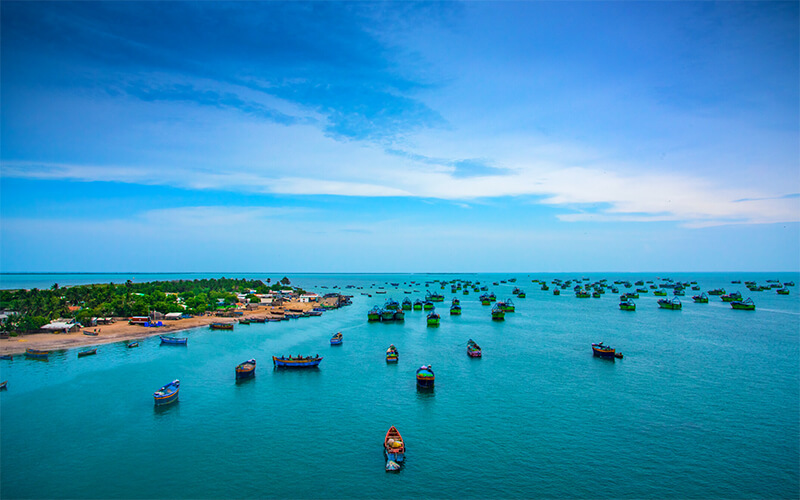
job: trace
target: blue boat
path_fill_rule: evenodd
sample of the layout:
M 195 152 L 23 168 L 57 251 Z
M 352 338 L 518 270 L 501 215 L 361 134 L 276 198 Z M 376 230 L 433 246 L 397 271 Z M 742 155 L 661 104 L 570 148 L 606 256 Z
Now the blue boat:
M 294 357 L 290 356 L 272 357 L 275 367 L 282 368 L 310 368 L 318 366 L 323 358 L 317 355 L 313 357 L 309 356 L 300 356 Z
M 179 394 L 179 387 L 180 383 L 177 379 L 162 387 L 154 393 L 154 398 L 155 406 L 160 406 L 170 404 L 178 400 Z
M 434 388 L 435 376 L 431 365 L 423 366 L 416 370 L 417 387 L 425 389 Z
M 26 349 L 25 354 L 26 358 L 48 360 L 49 351 L 40 350 L 32 349 Z
M 128 348 L 134 348 L 139 346 L 139 342 L 132 342 L 128 344 L 125 346 Z
M 343 340 L 343 336 L 342 336 L 341 332 L 338 332 L 332 336 L 330 340 L 330 344 L 333 345 L 341 345 Z
M 235 379 L 238 380 L 253 378 L 255 376 L 256 360 L 254 359 L 250 359 L 238 365 L 235 370 Z
M 160 336 L 161 344 L 174 345 L 187 345 L 188 338 L 184 338 L 168 337 Z

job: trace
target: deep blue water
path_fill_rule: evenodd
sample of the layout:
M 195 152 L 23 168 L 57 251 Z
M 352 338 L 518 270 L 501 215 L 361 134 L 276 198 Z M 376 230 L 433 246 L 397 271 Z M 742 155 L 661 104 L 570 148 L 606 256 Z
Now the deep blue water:
M 753 293 L 729 280 L 800 280 L 797 274 L 669 274 L 676 280 L 697 280 L 704 291 L 721 286 L 754 298 L 756 312 L 735 311 L 714 296 L 708 305 L 693 304 L 688 291 L 682 311 L 659 310 L 652 294 L 640 296 L 636 312 L 619 311 L 617 297 L 609 292 L 599 299 L 576 299 L 569 290 L 558 296 L 540 290 L 530 279 L 581 278 L 581 273 L 568 274 L 438 275 L 290 275 L 292 283 L 321 292 L 353 283 L 354 305 L 316 317 L 277 323 L 237 325 L 234 332 L 188 331 L 189 347 L 160 347 L 157 338 L 143 341 L 138 349 L 126 349 L 123 343 L 99 346 L 98 356 L 77 359 L 77 350 L 59 352 L 48 361 L 0 361 L 0 380 L 9 380 L 9 389 L 0 394 L 0 498 L 202 498 L 257 497 L 300 498 L 382 497 L 797 498 L 800 493 L 800 288 L 793 287 L 788 297 L 770 291 Z M 516 285 L 528 292 L 504 322 L 491 322 L 489 307 L 480 305 L 477 294 L 461 295 L 463 316 L 449 317 L 450 288 L 446 287 L 440 328 L 426 328 L 424 312 L 407 311 L 404 324 L 367 324 L 366 311 L 388 298 L 423 298 L 426 287 L 405 282 L 458 278 L 486 283 L 502 300 Z M 390 424 L 398 427 L 407 444 L 407 463 L 399 474 L 385 473 L 381 441 Z M 322 354 L 325 358 L 318 370 L 278 372 L 271 367 L 271 354 Z M 152 392 L 175 377 L 181 380 L 180 402 L 164 409 L 153 409 Z M 433 393 L 416 391 L 414 369 L 432 363 L 437 377 Z M 592 357 L 590 343 L 604 340 L 625 354 L 624 360 L 608 361 Z M 254 356 L 258 362 L 256 380 L 234 384 L 234 365 Z M 59 284 L 112 281 L 105 275 L 35 277 L 41 289 L 55 278 Z M 656 279 L 656 275 L 586 274 L 593 279 Z M 484 348 L 481 360 L 467 357 L 465 343 L 471 337 Z M 399 347 L 400 363 L 387 366 L 383 356 L 390 342 Z M 373 284 L 391 291 L 385 295 L 361 296 Z M 327 339 L 338 330 L 344 334 L 343 346 L 330 346 Z M 491 286 L 491 282 L 514 276 L 519 282 Z

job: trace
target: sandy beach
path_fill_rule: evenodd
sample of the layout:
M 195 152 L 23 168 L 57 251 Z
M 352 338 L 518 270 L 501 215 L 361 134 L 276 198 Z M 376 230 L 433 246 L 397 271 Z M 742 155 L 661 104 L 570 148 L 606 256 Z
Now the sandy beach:
M 110 343 L 124 341 L 132 341 L 209 325 L 214 322 L 227 323 L 236 323 L 238 319 L 227 317 L 221 317 L 210 315 L 206 315 L 172 321 L 162 321 L 163 327 L 146 327 L 139 325 L 130 325 L 124 319 L 111 324 L 85 328 L 80 331 L 71 333 L 41 333 L 27 334 L 0 340 L 0 355 L 9 355 L 23 354 L 26 349 L 55 350 L 69 349 L 86 346 L 97 346 Z M 243 318 L 282 318 L 286 310 L 307 312 L 321 305 L 317 302 L 310 303 L 288 302 L 281 306 L 263 306 L 254 310 L 244 311 Z M 97 336 L 85 335 L 83 331 L 94 331 L 95 329 L 99 332 Z

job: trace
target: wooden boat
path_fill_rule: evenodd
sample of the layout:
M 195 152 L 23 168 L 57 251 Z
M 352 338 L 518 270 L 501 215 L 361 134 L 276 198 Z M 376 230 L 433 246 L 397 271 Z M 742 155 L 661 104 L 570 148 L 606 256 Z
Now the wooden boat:
M 488 296 L 488 297 L 491 302 L 495 302 L 497 300 L 495 295 L 494 292 L 491 292 Z
M 97 348 L 94 348 L 94 349 L 78 352 L 78 358 L 87 356 L 94 355 L 97 353 Z
M 482 357 L 482 352 L 480 346 L 476 342 L 469 338 L 467 345 L 467 354 L 471 357 Z
M 394 311 L 385 309 L 381 309 L 381 321 L 385 322 L 394 320 Z
M 294 357 L 290 356 L 272 357 L 275 367 L 280 368 L 308 368 L 317 367 L 323 358 L 317 355 L 313 357 L 309 356 L 300 356 Z
M 424 366 L 424 365 L 418 369 L 417 368 L 416 375 L 417 387 L 425 389 L 432 388 L 434 387 L 435 379 L 435 375 L 432 369 L 432 365 Z
M 236 366 L 235 371 L 235 379 L 238 380 L 253 378 L 255 375 L 256 363 L 256 359 L 250 359 Z
M 233 330 L 235 324 L 231 323 L 215 322 L 210 324 L 210 328 L 216 330 Z
M 160 335 L 161 344 L 172 345 L 188 345 L 188 338 L 166 337 Z
M 741 293 L 737 291 L 729 294 L 723 295 L 720 297 L 723 302 L 728 302 L 741 301 L 742 297 Z
M 83 334 L 89 336 L 98 336 L 98 332 L 96 331 L 89 331 L 86 330 L 82 331 Z
M 155 406 L 161 406 L 173 403 L 178 400 L 179 394 L 179 389 L 180 381 L 176 379 L 162 387 L 154 393 L 154 400 Z
M 25 354 L 26 358 L 39 359 L 47 360 L 49 355 L 49 351 L 33 349 L 26 349 Z
M 603 341 L 599 343 L 593 343 L 592 345 L 593 355 L 597 357 L 610 358 L 610 359 L 619 358 L 623 357 L 621 353 L 616 353 L 615 349 L 609 346 L 603 345 Z
M 393 320 L 399 322 L 400 322 L 404 321 L 405 312 L 401 309 L 399 309 L 394 312 L 393 316 Z
M 755 310 L 755 303 L 749 298 L 743 301 L 737 301 L 731 302 L 731 308 L 738 310 Z
M 384 441 L 384 454 L 387 461 L 386 470 L 389 471 L 394 471 L 399 469 L 399 465 L 404 461 L 404 457 L 405 449 L 404 442 L 398 430 L 393 426 L 391 426 L 386 435 Z
M 134 348 L 139 346 L 139 342 L 131 342 L 126 345 L 127 348 Z
M 709 301 L 708 296 L 704 293 L 699 294 L 701 295 L 696 295 L 692 297 L 695 303 L 708 303 Z
M 635 311 L 636 309 L 636 304 L 631 300 L 624 300 L 619 303 L 619 306 L 620 310 L 627 311 Z
M 341 345 L 343 340 L 342 332 L 338 332 L 332 336 L 330 340 L 330 344 L 333 345 Z
M 440 318 L 439 314 L 434 311 L 433 311 L 427 315 L 427 326 L 439 326 L 440 322 Z
M 576 299 L 577 298 L 589 298 L 592 296 L 591 295 L 588 291 L 580 290 L 579 290 L 575 292 Z
M 245 318 L 240 318 L 242 319 L 238 319 L 238 323 L 244 325 L 248 325 L 252 322 L 250 320 Z
M 412 303 L 410 299 L 406 297 L 403 301 L 402 304 L 402 309 L 405 310 L 412 310 Z
M 7 388 L 7 382 L 9 381 L 2 381 L 4 382 L 0 382 L 0 390 L 6 390 Z
M 13 355 L 0 355 L 0 360 L 13 360 Z
M 524 291 L 520 291 L 517 295 L 518 298 L 526 298 L 526 293 Z
M 789 289 L 784 287 L 776 290 L 776 293 L 780 295 L 789 295 L 790 293 Z
M 426 300 L 423 304 L 423 310 L 430 311 L 428 310 L 433 310 L 435 307 L 432 301 L 428 300 Z
M 462 309 L 460 305 L 455 304 L 450 307 L 450 315 L 461 315 L 462 313 Z
M 415 301 L 413 305 L 413 309 L 414 311 L 418 311 L 423 310 L 423 302 L 419 299 L 415 300 Z
M 720 296 L 725 294 L 726 292 L 724 288 L 719 288 L 721 289 L 716 289 L 710 290 L 708 291 L 708 295 L 713 296 Z
M 658 299 L 658 304 L 659 308 L 674 310 L 679 310 L 683 307 L 680 301 L 676 296 L 672 300 L 662 299 Z
M 491 316 L 492 320 L 499 321 L 504 321 L 505 312 L 503 311 L 501 307 L 497 307 L 501 304 L 497 304 L 492 308 L 491 312 Z
M 386 310 L 392 311 L 396 311 L 401 308 L 400 303 L 399 304 L 396 300 L 389 298 L 385 303 L 383 309 Z
M 556 296 L 560 296 L 560 289 L 556 288 L 553 291 L 553 295 Z
M 498 307 L 499 305 L 503 312 L 508 313 L 515 312 L 515 306 L 512 300 L 509 298 L 502 302 L 498 302 Z
M 397 363 L 399 359 L 399 353 L 394 345 L 390 345 L 386 352 L 386 358 L 385 358 L 387 363 Z
M 381 317 L 381 310 L 378 306 L 374 306 L 368 313 L 368 320 L 369 322 L 373 322 L 380 321 Z
M 653 293 L 654 296 L 667 296 L 667 294 L 665 290 L 661 289 L 662 290 L 654 290 Z
M 489 295 L 484 294 L 479 297 L 479 299 L 481 303 L 481 305 L 491 305 L 491 301 L 488 296 Z

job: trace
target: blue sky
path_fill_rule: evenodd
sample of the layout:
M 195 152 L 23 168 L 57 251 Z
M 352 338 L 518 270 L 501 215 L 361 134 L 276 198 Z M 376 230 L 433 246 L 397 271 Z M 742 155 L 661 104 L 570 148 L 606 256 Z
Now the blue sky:
M 797 2 L 400 2 L 396 3 L 4 2 L 0 5 L 0 162 L 0 271 L 267 271 L 308 272 L 653 271 L 800 270 L 800 15 Z

